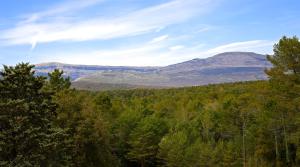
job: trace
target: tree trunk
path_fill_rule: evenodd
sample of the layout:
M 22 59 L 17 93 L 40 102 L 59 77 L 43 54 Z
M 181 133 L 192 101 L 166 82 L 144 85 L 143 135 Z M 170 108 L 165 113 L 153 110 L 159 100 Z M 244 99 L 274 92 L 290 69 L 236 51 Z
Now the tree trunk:
M 245 121 L 245 116 L 243 116 L 243 136 L 242 134 L 243 140 L 243 166 L 246 167 L 247 166 L 246 161 L 246 156 L 245 141 L 245 130 L 246 126 Z
M 274 134 L 275 140 L 275 144 L 276 158 L 276 163 L 275 161 L 277 167 L 278 165 L 279 167 L 279 156 L 278 143 L 277 134 L 277 130 L 276 128 Z
M 289 156 L 288 142 L 287 141 L 286 128 L 284 116 L 282 113 L 283 130 L 285 143 L 285 150 L 286 156 L 286 160 L 288 164 L 290 163 Z
M 143 157 L 141 160 L 141 167 L 145 167 L 145 159 Z

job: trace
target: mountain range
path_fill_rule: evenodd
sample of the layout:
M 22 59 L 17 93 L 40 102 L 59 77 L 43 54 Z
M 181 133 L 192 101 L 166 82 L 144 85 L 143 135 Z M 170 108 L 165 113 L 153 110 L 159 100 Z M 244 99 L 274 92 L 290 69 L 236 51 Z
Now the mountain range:
M 75 65 L 56 63 L 49 63 L 37 64 L 35 68 L 38 75 L 45 75 L 57 68 L 63 70 L 65 75 L 70 77 L 72 81 L 72 85 L 76 88 L 81 89 L 102 90 L 113 89 L 151 88 L 180 87 L 232 82 L 242 81 L 263 80 L 268 79 L 263 70 L 272 66 L 267 60 L 265 55 L 263 55 L 251 52 L 226 52 L 204 59 L 200 59 L 198 58 L 180 63 L 162 67 L 141 67 L 119 66 L 107 66 L 85 65 Z

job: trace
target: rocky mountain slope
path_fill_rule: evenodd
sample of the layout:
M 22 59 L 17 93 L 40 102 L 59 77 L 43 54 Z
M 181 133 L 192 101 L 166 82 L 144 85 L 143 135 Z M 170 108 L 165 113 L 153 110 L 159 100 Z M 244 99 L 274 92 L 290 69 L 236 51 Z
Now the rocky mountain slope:
M 83 89 L 108 89 L 113 88 L 118 89 L 122 88 L 153 87 L 174 87 L 191 86 L 208 84 L 240 81 L 261 80 L 267 79 L 267 77 L 264 73 L 264 69 L 272 66 L 266 59 L 267 56 L 250 52 L 225 52 L 206 59 L 195 59 L 188 61 L 163 67 L 137 67 L 115 66 L 99 66 L 77 65 L 72 65 L 56 63 L 48 63 L 36 65 L 36 70 L 39 75 L 44 75 L 56 68 L 64 70 L 66 75 L 71 77 L 74 86 Z

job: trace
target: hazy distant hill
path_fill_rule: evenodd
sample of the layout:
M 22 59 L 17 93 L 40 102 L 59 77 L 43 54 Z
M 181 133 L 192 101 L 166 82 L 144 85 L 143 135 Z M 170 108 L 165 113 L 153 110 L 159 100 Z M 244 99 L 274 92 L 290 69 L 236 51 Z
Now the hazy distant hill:
M 54 62 L 49 62 L 51 63 L 47 63 L 37 64 L 35 68 L 39 75 L 47 75 L 47 73 L 54 70 L 55 69 L 60 69 L 64 70 L 65 74 L 71 77 L 72 81 L 82 77 L 99 72 L 107 71 L 122 72 L 150 72 L 155 70 L 159 67 L 137 67 L 117 66 L 107 66 L 87 65 L 79 65 L 65 64 Z
M 56 68 L 64 70 L 66 74 L 72 78 L 74 86 L 81 89 L 93 89 L 95 90 L 118 89 L 122 88 L 129 89 L 140 87 L 176 87 L 202 85 L 206 84 L 241 81 L 258 80 L 268 79 L 264 73 L 265 68 L 271 67 L 271 64 L 266 59 L 267 56 L 249 52 L 225 52 L 206 59 L 195 59 L 188 61 L 163 67 L 137 67 L 115 66 L 99 66 L 77 65 L 72 65 L 56 63 L 48 63 L 36 65 L 36 69 L 39 75 L 44 75 Z

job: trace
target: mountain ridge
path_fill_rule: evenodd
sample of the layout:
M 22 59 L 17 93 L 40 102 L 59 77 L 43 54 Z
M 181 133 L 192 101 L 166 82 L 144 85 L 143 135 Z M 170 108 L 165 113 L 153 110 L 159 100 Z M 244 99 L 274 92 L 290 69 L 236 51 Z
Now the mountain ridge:
M 40 75 L 45 75 L 56 68 L 64 70 L 66 76 L 70 76 L 75 86 L 81 89 L 90 89 L 90 87 L 98 87 L 94 85 L 105 85 L 105 89 L 110 87 L 107 85 L 114 85 L 114 88 L 122 88 L 122 85 L 126 85 L 126 88 L 146 87 L 150 87 L 152 88 L 193 86 L 209 84 L 232 82 L 242 81 L 263 80 L 268 79 L 264 72 L 265 69 L 271 67 L 271 63 L 266 60 L 266 55 L 259 54 L 251 52 L 224 52 L 211 57 L 202 59 L 198 58 L 166 66 L 149 66 L 145 67 L 133 66 L 112 66 L 90 65 L 78 65 L 66 64 L 54 62 L 37 64 L 35 68 L 39 76 Z

